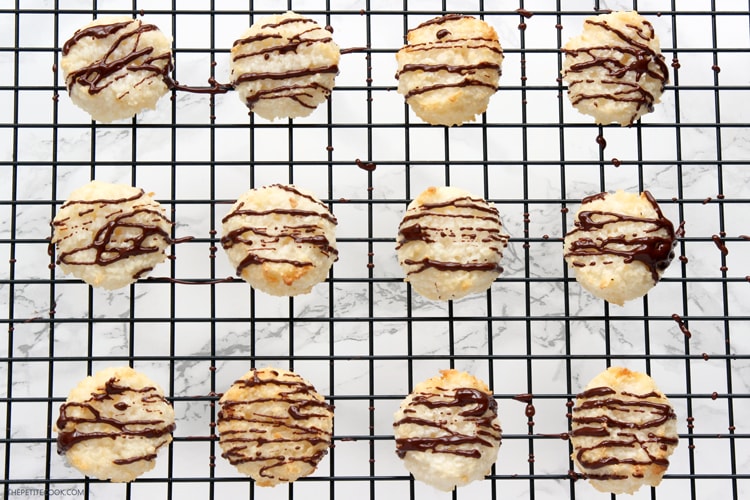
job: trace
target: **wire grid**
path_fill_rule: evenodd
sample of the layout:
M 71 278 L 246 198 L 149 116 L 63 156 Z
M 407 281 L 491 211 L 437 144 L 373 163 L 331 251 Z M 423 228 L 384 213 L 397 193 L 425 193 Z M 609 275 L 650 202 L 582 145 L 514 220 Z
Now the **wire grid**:
M 569 429 L 569 405 L 588 380 L 607 366 L 619 364 L 650 373 L 676 406 L 681 442 L 659 489 L 643 488 L 634 498 L 747 498 L 750 402 L 747 210 L 750 206 L 747 99 L 750 95 L 750 17 L 747 3 L 732 1 L 571 2 L 555 1 L 314 1 L 72 2 L 19 0 L 0 7 L 0 153 L 0 260 L 0 322 L 7 326 L 7 341 L 0 346 L 0 420 L 6 423 L 0 442 L 4 497 L 167 498 L 223 497 L 422 498 L 447 496 L 410 478 L 395 454 L 391 414 L 415 383 L 451 366 L 486 379 L 497 399 L 505 436 L 497 464 L 485 480 L 458 489 L 451 497 L 594 498 L 606 497 L 571 473 L 570 444 L 559 437 Z M 126 123 L 96 124 L 69 102 L 58 66 L 62 42 L 92 18 L 112 14 L 140 15 L 173 37 L 176 80 L 199 86 L 210 76 L 227 81 L 230 44 L 258 17 L 291 8 L 334 28 L 333 36 L 342 48 L 358 48 L 342 57 L 337 84 L 329 102 L 303 120 L 270 122 L 250 116 L 235 95 L 206 96 L 178 92 Z M 214 431 L 217 396 L 253 365 L 290 367 L 312 381 L 336 408 L 334 446 L 314 475 L 275 489 L 257 488 L 221 458 Z M 52 425 L 69 389 L 86 375 L 105 367 L 128 363 L 163 385 L 178 415 L 174 443 L 159 455 L 156 468 L 128 486 L 85 479 L 57 456 Z M 293 182 L 316 192 L 337 216 L 340 257 L 327 281 L 305 296 L 283 300 L 255 292 L 243 282 L 223 280 L 234 273 L 217 247 L 221 218 L 241 191 L 273 182 Z M 59 272 L 48 252 L 49 222 L 69 192 L 92 178 L 133 184 L 153 192 L 172 212 L 175 236 L 195 236 L 195 240 L 172 247 L 173 258 L 136 284 L 113 293 L 96 290 Z M 461 186 L 496 203 L 511 236 L 503 273 L 488 292 L 448 304 L 423 300 L 405 284 L 394 253 L 396 228 L 410 199 L 433 183 Z M 583 195 L 614 189 L 651 190 L 672 222 L 685 221 L 687 232 L 665 277 L 647 297 L 613 308 L 581 291 L 561 259 L 561 240 Z M 660 36 L 665 57 L 673 65 L 662 103 L 633 127 L 599 127 L 570 107 L 559 75 L 562 43 L 580 31 L 583 18 L 600 10 L 633 8 L 650 18 Z M 497 29 L 506 54 L 500 88 L 483 117 L 459 128 L 430 127 L 414 116 L 395 91 L 395 54 L 407 29 L 449 11 L 482 17 Z M 531 393 L 535 415 L 516 397 Z M 357 168 L 357 160 L 376 164 L 372 172 Z

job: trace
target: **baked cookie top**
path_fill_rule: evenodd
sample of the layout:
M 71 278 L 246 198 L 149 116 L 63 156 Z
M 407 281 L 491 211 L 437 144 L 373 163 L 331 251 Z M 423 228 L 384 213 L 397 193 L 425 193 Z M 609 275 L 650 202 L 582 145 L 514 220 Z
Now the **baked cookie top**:
M 572 38 L 564 45 L 563 50 L 566 56 L 563 62 L 562 76 L 568 85 L 568 95 L 573 106 L 581 112 L 593 116 L 598 124 L 618 123 L 623 126 L 632 124 L 643 115 L 652 111 L 654 104 L 658 103 L 669 78 L 668 70 L 661 53 L 659 40 L 652 24 L 635 11 L 620 11 L 586 18 L 580 35 Z
M 459 125 L 472 120 L 487 109 L 490 97 L 497 91 L 503 57 L 503 52 L 494 28 L 482 20 L 459 14 L 448 14 L 425 22 L 407 32 L 407 43 L 396 55 L 398 66 L 396 77 L 398 81 L 398 92 L 404 96 L 407 103 L 422 120 L 434 125 Z
M 415 478 L 441 490 L 448 491 L 482 478 L 489 473 L 496 460 L 501 440 L 501 430 L 497 412 L 497 404 L 485 383 L 468 373 L 454 370 L 443 370 L 440 375 L 426 380 L 416 385 L 411 394 L 404 399 L 394 417 L 394 430 L 396 442 L 396 452 Z
M 131 117 L 142 110 L 155 108 L 157 101 L 168 92 L 169 86 L 165 78 L 172 69 L 171 40 L 161 32 L 157 26 L 124 16 L 98 18 L 75 32 L 73 36 L 64 43 L 60 63 L 71 100 L 98 121 L 107 122 Z
M 486 290 L 503 270 L 500 264 L 508 238 L 500 220 L 498 211 L 493 205 L 463 189 L 452 187 L 429 187 L 411 202 L 400 224 L 397 239 L 397 256 L 409 282 L 420 295 L 433 300 L 452 300 Z
M 573 269 L 580 285 L 596 296 L 614 304 L 621 305 L 626 301 L 643 296 L 657 283 L 673 259 L 676 240 L 676 232 L 671 221 L 665 217 L 653 196 L 647 191 L 636 193 L 618 191 L 614 193 L 600 193 L 584 198 L 575 216 L 573 226 L 564 239 L 564 258 Z
M 338 258 L 335 235 L 337 220 L 323 203 L 310 192 L 294 185 L 274 184 L 247 191 L 241 196 L 222 220 L 223 233 L 221 243 L 238 274 L 254 287 L 272 295 L 287 296 L 309 293 L 312 287 L 325 279 L 332 265 Z
M 673 452 L 678 443 L 675 414 L 670 402 L 647 374 L 620 367 L 611 367 L 595 377 L 577 397 L 572 413 L 570 438 L 574 449 L 572 456 L 575 463 L 597 490 L 616 494 L 627 493 L 632 494 L 644 485 L 658 486 L 669 464 L 668 458 Z
M 58 453 L 66 456 L 69 463 L 86 475 L 100 479 L 108 479 L 114 482 L 129 482 L 154 467 L 158 451 L 170 443 L 175 426 L 173 409 L 159 386 L 145 375 L 129 367 L 115 367 L 102 370 L 83 380 L 71 390 L 66 401 L 61 407 L 54 429 L 57 434 Z
M 281 483 L 290 482 L 314 472 L 318 464 L 327 453 L 331 445 L 333 424 L 333 409 L 310 383 L 294 372 L 271 367 L 260 369 L 252 369 L 236 382 L 220 399 L 220 409 L 217 425 L 220 437 L 219 443 L 223 451 L 222 455 L 241 472 L 252 477 L 259 486 L 274 486 Z
M 340 58 L 340 49 L 333 40 L 331 32 L 323 28 L 313 20 L 290 11 L 283 14 L 264 17 L 255 22 L 234 44 L 231 50 L 231 80 L 241 99 L 253 113 L 271 120 L 278 117 L 294 118 L 307 116 L 328 98 L 334 86 Z
M 58 211 L 52 222 L 53 232 L 51 242 L 57 249 L 56 263 L 66 273 L 71 273 L 92 286 L 113 289 L 121 288 L 148 274 L 155 266 L 166 259 L 165 249 L 173 243 L 170 234 L 172 226 L 163 207 L 153 198 L 153 193 L 147 193 L 142 189 L 125 185 L 108 183 L 94 180 L 72 192 Z

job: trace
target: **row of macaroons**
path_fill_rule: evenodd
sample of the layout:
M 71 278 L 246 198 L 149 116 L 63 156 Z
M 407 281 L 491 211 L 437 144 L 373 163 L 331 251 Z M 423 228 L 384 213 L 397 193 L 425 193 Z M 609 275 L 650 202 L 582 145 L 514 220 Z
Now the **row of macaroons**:
M 215 94 L 235 90 L 252 112 L 267 119 L 305 117 L 329 97 L 334 86 L 342 51 L 334 41 L 331 27 L 323 28 L 313 20 L 291 12 L 258 19 L 232 46 L 230 84 L 219 84 L 211 77 L 209 87 L 186 87 L 172 79 L 171 41 L 155 26 L 127 16 L 100 18 L 81 28 L 63 45 L 61 63 L 70 99 L 97 120 L 107 122 L 131 117 L 145 109 L 152 108 L 170 89 Z M 487 109 L 491 96 L 497 91 L 504 57 L 496 30 L 483 20 L 461 14 L 447 14 L 427 21 L 408 31 L 407 44 L 396 53 L 398 91 L 417 115 L 429 124 L 452 126 L 472 121 Z M 563 49 L 566 55 L 562 75 L 567 82 L 570 101 L 579 111 L 593 116 L 598 123 L 629 125 L 651 110 L 659 100 L 669 76 L 656 34 L 650 22 L 634 11 L 619 11 L 591 17 L 584 22 L 582 34 L 569 40 Z
M 221 244 L 237 274 L 257 289 L 276 296 L 293 296 L 310 292 L 314 286 L 325 280 L 338 256 L 335 236 L 337 220 L 326 205 L 312 193 L 292 184 L 274 184 L 251 189 L 241 195 L 223 218 Z M 158 264 L 165 260 L 168 246 L 192 238 L 171 239 L 172 224 L 162 206 L 141 188 L 95 180 L 73 191 L 54 217 L 51 243 L 55 245 L 57 266 L 93 286 L 114 289 L 126 286 L 147 275 Z M 406 279 L 417 292 L 430 300 L 454 300 L 487 290 L 502 272 L 501 261 L 509 239 L 495 205 L 462 189 L 448 186 L 427 188 L 410 203 L 397 230 L 396 253 Z M 634 193 L 598 193 L 583 199 L 573 225 L 564 240 L 563 255 L 583 287 L 598 297 L 618 305 L 646 294 L 658 281 L 673 258 L 676 238 L 680 233 L 663 214 L 650 192 Z
M 274 486 L 295 481 L 314 472 L 332 444 L 334 410 L 307 380 L 290 370 L 269 367 L 249 370 L 220 396 L 216 426 L 223 457 L 260 486 Z M 598 491 L 631 494 L 644 485 L 658 486 L 678 441 L 676 415 L 670 402 L 647 374 L 612 366 L 592 379 L 580 394 L 570 412 L 571 430 L 559 436 L 571 440 L 575 465 Z M 56 424 L 58 452 L 65 455 L 69 463 L 85 474 L 103 480 L 128 483 L 154 467 L 158 451 L 171 443 L 176 424 L 174 410 L 158 384 L 129 366 L 103 369 L 78 383 L 61 406 Z M 393 421 L 396 452 L 409 472 L 417 479 L 445 492 L 484 478 L 497 460 L 502 437 L 497 403 L 485 382 L 468 373 L 450 369 L 417 384 L 401 402 Z M 526 403 L 525 414 L 533 416 L 532 395 L 520 395 L 515 398 Z

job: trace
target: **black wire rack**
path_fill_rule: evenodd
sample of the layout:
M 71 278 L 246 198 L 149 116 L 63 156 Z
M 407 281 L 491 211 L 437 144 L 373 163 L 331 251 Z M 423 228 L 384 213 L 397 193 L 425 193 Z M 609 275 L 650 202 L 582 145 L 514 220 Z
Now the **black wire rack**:
M 634 498 L 750 498 L 750 237 L 750 105 L 750 3 L 732 0 L 585 2 L 554 0 L 448 0 L 113 1 L 5 0 L 0 5 L 0 319 L 8 338 L 0 344 L 0 461 L 3 498 L 65 497 L 98 498 L 418 498 L 446 496 L 412 479 L 395 455 L 392 413 L 414 384 L 450 367 L 469 371 L 488 382 L 499 404 L 504 437 L 497 464 L 487 478 L 449 494 L 455 498 L 606 498 L 573 472 L 568 440 L 570 403 L 591 377 L 613 364 L 649 372 L 675 405 L 681 439 L 661 486 L 641 489 Z M 230 45 L 257 17 L 290 9 L 333 28 L 333 37 L 346 52 L 330 100 L 305 119 L 268 121 L 252 116 L 233 93 L 212 96 L 174 91 L 157 108 L 124 122 L 97 124 L 70 102 L 58 67 L 63 41 L 94 17 L 115 14 L 141 16 L 173 37 L 174 78 L 187 85 L 205 85 L 208 77 L 227 82 Z M 290 367 L 311 381 L 336 408 L 334 446 L 313 475 L 286 486 L 258 488 L 221 458 L 214 430 L 217 396 L 253 365 Z M 132 365 L 162 384 L 174 406 L 178 422 L 172 445 L 159 456 L 155 469 L 127 486 L 86 479 L 57 456 L 52 424 L 70 388 L 89 373 L 114 365 Z M 94 178 L 142 186 L 171 210 L 175 236 L 195 239 L 171 248 L 171 259 L 127 289 L 103 292 L 61 273 L 48 253 L 49 222 L 70 191 Z M 243 190 L 275 182 L 292 182 L 316 192 L 338 218 L 339 259 L 327 279 L 308 295 L 289 298 L 269 297 L 236 280 L 218 242 L 221 218 Z M 445 304 L 424 300 L 410 290 L 395 259 L 395 232 L 408 202 L 428 185 L 460 186 L 495 203 L 511 236 L 502 274 L 488 292 Z M 672 222 L 685 221 L 686 235 L 678 240 L 678 258 L 649 295 L 618 308 L 593 298 L 579 287 L 563 262 L 561 241 L 583 196 L 614 189 L 651 190 Z M 459 128 L 432 127 L 415 118 L 396 91 L 394 53 L 403 45 L 405 31 L 425 20 L 451 11 L 482 17 L 497 29 L 505 54 L 501 84 L 484 116 Z M 580 31 L 585 16 L 608 10 L 638 10 L 655 24 L 671 76 L 656 111 L 629 127 L 598 126 L 571 108 L 560 75 L 563 42 Z M 530 410 L 519 394 L 532 396 Z

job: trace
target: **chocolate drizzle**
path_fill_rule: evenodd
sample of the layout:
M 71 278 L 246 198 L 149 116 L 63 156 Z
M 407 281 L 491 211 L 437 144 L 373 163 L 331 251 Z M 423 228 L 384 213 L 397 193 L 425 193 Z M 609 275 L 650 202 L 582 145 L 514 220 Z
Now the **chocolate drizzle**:
M 674 247 L 676 243 L 674 226 L 662 213 L 656 201 L 647 190 L 643 194 L 656 212 L 656 218 L 634 216 L 598 210 L 580 210 L 573 228 L 567 236 L 578 235 L 570 244 L 565 256 L 579 258 L 573 261 L 573 265 L 586 265 L 579 259 L 597 256 L 619 256 L 627 264 L 637 261 L 647 266 L 655 283 L 659 281 L 660 275 L 669 265 L 674 257 Z M 602 230 L 608 226 L 625 222 L 634 223 L 644 226 L 640 231 L 641 235 L 633 235 L 615 234 L 607 236 L 589 237 L 587 233 Z M 608 193 L 600 193 L 582 199 L 583 206 L 593 201 L 605 199 Z M 659 231 L 666 234 L 656 235 Z
M 690 331 L 685 323 L 683 319 L 680 315 L 675 313 L 676 314 L 672 314 L 672 318 L 677 324 L 680 330 L 686 338 L 691 338 L 692 335 Z
M 324 256 L 332 256 L 335 261 L 338 257 L 338 252 L 333 241 L 329 241 L 325 234 L 325 224 L 337 225 L 337 221 L 324 204 L 315 198 L 300 191 L 289 185 L 275 184 L 267 187 L 283 190 L 312 202 L 316 209 L 306 210 L 295 208 L 271 208 L 260 210 L 245 208 L 242 202 L 236 208 L 222 219 L 223 223 L 240 216 L 245 220 L 242 226 L 223 235 L 221 241 L 223 248 L 227 249 L 241 243 L 247 250 L 247 254 L 236 268 L 237 276 L 241 276 L 243 270 L 248 266 L 269 263 L 289 264 L 295 267 L 307 267 L 313 264 L 308 261 L 285 259 L 275 255 L 281 240 L 290 239 L 300 245 L 310 245 L 316 247 Z M 310 218 L 319 219 L 314 224 L 307 221 L 298 224 L 278 226 L 273 232 L 267 226 L 250 226 L 249 218 L 270 216 L 285 215 L 304 220 Z
M 412 88 L 404 95 L 407 100 L 413 96 L 448 88 L 461 88 L 474 86 L 487 87 L 493 91 L 497 90 L 496 82 L 501 73 L 502 50 L 497 39 L 477 37 L 466 38 L 454 37 L 451 31 L 443 26 L 451 22 L 470 17 L 458 14 L 450 14 L 429 20 L 410 30 L 410 32 L 427 27 L 436 27 L 435 41 L 408 45 L 403 50 L 407 53 L 411 53 L 423 51 L 435 51 L 436 55 L 439 51 L 457 49 L 473 50 L 484 49 L 494 53 L 500 56 L 477 63 L 456 65 L 442 64 L 405 64 L 399 68 L 394 78 L 398 79 L 405 74 L 419 72 L 437 73 L 441 72 L 458 77 L 450 79 L 445 83 L 435 84 Z M 490 71 L 490 78 L 485 75 L 486 71 Z
M 175 423 L 167 423 L 164 418 L 156 417 L 163 415 L 165 406 L 170 405 L 155 387 L 138 388 L 121 385 L 120 379 L 112 377 L 87 400 L 82 402 L 71 401 L 61 405 L 56 425 L 58 430 L 57 443 L 58 454 L 64 454 L 81 442 L 92 440 L 104 440 L 145 438 L 157 440 L 156 449 L 169 443 L 175 427 Z M 156 453 L 120 458 L 112 461 L 117 465 L 122 465 L 152 460 L 156 457 Z M 128 419 L 127 410 L 135 405 L 145 407 L 148 413 L 153 414 L 155 418 L 143 419 Z
M 171 239 L 169 232 L 163 228 L 172 224 L 158 208 L 148 200 L 138 201 L 147 196 L 141 188 L 137 194 L 119 199 L 69 200 L 62 205 L 62 209 L 78 205 L 82 206 L 77 216 L 82 217 L 98 210 L 104 210 L 104 222 L 93 235 L 90 243 L 65 251 L 59 251 L 56 260 L 57 264 L 84 266 L 88 265 L 107 266 L 136 256 L 162 252 L 163 246 L 178 242 Z M 56 219 L 52 222 L 52 226 L 61 231 L 69 230 L 70 218 Z M 134 271 L 133 277 L 138 278 L 152 269 L 147 266 Z M 59 244 L 62 240 L 71 237 L 72 233 L 52 241 L 50 245 Z
M 266 85 L 260 84 L 249 92 L 246 98 L 246 104 L 251 111 L 262 100 L 288 99 L 305 108 L 316 109 L 319 95 L 327 97 L 332 90 L 320 82 L 310 81 L 309 77 L 324 74 L 338 74 L 339 69 L 337 64 L 307 68 L 300 68 L 274 72 L 250 72 L 233 75 L 232 82 L 234 87 L 249 82 L 291 80 L 282 84 L 270 83 Z M 300 31 L 289 36 L 276 32 L 262 32 L 234 41 L 232 56 L 233 63 L 243 59 L 260 57 L 266 60 L 273 56 L 282 56 L 297 52 L 299 48 L 320 44 L 332 44 L 333 40 L 329 32 L 321 29 L 313 20 L 300 17 L 285 18 L 277 23 L 271 23 L 261 26 L 261 30 L 269 29 L 274 30 L 287 24 L 312 24 L 308 30 L 302 27 Z M 244 50 L 242 46 L 249 46 Z
M 218 414 L 218 421 L 224 458 L 234 465 L 256 462 L 261 463 L 259 473 L 262 478 L 277 479 L 274 469 L 297 462 L 306 465 L 312 471 L 326 454 L 332 439 L 330 431 L 321 428 L 326 420 L 332 419 L 333 407 L 325 402 L 312 386 L 294 374 L 281 375 L 277 370 L 266 369 L 261 371 L 253 370 L 245 377 L 236 381 L 232 390 L 251 391 L 247 399 L 230 399 L 226 394 L 220 401 L 221 409 Z M 300 443 L 308 443 L 312 449 L 301 449 Z
M 497 404 L 492 396 L 474 388 L 457 388 L 450 390 L 445 390 L 443 394 L 427 393 L 418 393 L 412 396 L 407 407 L 403 410 L 404 416 L 395 422 L 394 427 L 410 424 L 419 426 L 421 430 L 418 437 L 396 438 L 396 454 L 403 459 L 409 451 L 456 455 L 469 458 L 478 459 L 482 456 L 481 447 L 492 448 L 499 445 L 501 438 L 501 429 L 497 421 Z M 440 419 L 428 419 L 412 416 L 418 412 L 418 406 L 430 409 L 446 409 L 447 412 L 455 414 L 455 419 L 473 423 L 474 431 L 470 433 L 459 432 L 451 422 L 451 417 L 441 412 Z
M 498 263 L 510 237 L 503 232 L 497 209 L 486 203 L 483 199 L 464 196 L 442 202 L 424 203 L 407 212 L 399 227 L 397 249 L 412 242 L 434 243 L 439 240 L 450 239 L 456 244 L 476 243 L 489 244 L 498 259 L 492 260 L 473 260 L 470 254 L 462 261 L 441 261 L 425 257 L 419 260 L 405 259 L 403 263 L 414 267 L 408 271 L 408 275 L 415 274 L 431 268 L 443 271 L 484 271 L 501 273 L 503 269 Z M 466 220 L 465 225 L 460 226 L 457 231 L 441 226 L 426 225 L 425 218 L 436 218 Z
M 167 52 L 154 55 L 154 46 L 141 46 L 141 34 L 151 31 L 157 31 L 158 27 L 151 24 L 144 24 L 138 20 L 131 20 L 117 23 L 92 26 L 78 31 L 63 45 L 63 55 L 67 55 L 78 42 L 85 38 L 91 37 L 99 39 L 116 36 L 107 52 L 99 59 L 86 66 L 71 72 L 67 75 L 66 82 L 69 93 L 75 83 L 87 88 L 88 94 L 97 94 L 114 83 L 127 72 L 144 74 L 143 79 L 137 84 L 140 85 L 150 78 L 164 78 L 171 69 L 171 54 Z M 118 55 L 124 50 L 124 55 Z
M 663 428 L 670 420 L 675 420 L 676 416 L 671 406 L 662 394 L 655 392 L 644 394 L 634 394 L 623 391 L 619 392 L 609 387 L 596 387 L 578 395 L 577 403 L 572 412 L 572 430 L 569 435 L 574 441 L 574 456 L 590 481 L 625 480 L 630 476 L 640 477 L 642 467 L 655 466 L 665 470 L 669 464 L 667 449 L 677 445 L 679 439 L 665 435 Z M 630 474 L 624 466 L 632 466 Z
M 415 28 L 410 29 L 409 32 L 415 31 L 428 26 L 435 25 L 442 25 L 450 21 L 457 21 L 462 19 L 471 18 L 471 16 L 464 15 L 460 14 L 452 13 L 442 16 L 436 17 L 422 23 Z
M 375 170 L 378 166 L 373 162 L 369 162 L 363 161 L 358 158 L 354 160 L 356 164 L 360 169 L 371 172 Z
M 533 17 L 534 13 L 526 9 L 520 8 L 515 10 L 517 11 L 516 12 L 522 16 L 527 19 L 529 19 Z
M 602 99 L 619 102 L 628 102 L 636 104 L 629 123 L 641 116 L 644 106 L 649 113 L 653 108 L 656 97 L 646 90 L 641 81 L 644 76 L 660 82 L 662 91 L 668 79 L 668 70 L 663 56 L 655 51 L 649 44 L 655 37 L 653 26 L 646 20 L 639 26 L 628 24 L 634 35 L 632 36 L 624 31 L 613 27 L 605 20 L 600 21 L 595 19 L 586 19 L 585 24 L 598 27 L 609 32 L 623 42 L 573 49 L 563 49 L 566 54 L 576 60 L 565 72 L 564 76 L 568 82 L 572 105 L 575 105 L 585 100 Z M 583 75 L 592 68 L 604 69 L 606 76 L 600 83 L 610 90 L 598 93 L 586 93 L 585 88 L 592 81 Z M 582 77 L 576 78 L 576 73 Z
M 503 269 L 499 264 L 491 262 L 449 262 L 436 260 L 428 258 L 424 258 L 419 260 L 405 259 L 404 264 L 412 266 L 417 266 L 417 268 L 409 271 L 409 274 L 415 274 L 431 268 L 441 271 L 480 271 L 501 273 Z
M 715 245 L 723 255 L 727 255 L 729 252 L 727 247 L 724 241 L 720 235 L 715 234 L 711 236 L 711 238 Z
M 396 75 L 397 80 L 403 73 L 414 72 L 445 72 L 464 77 L 459 83 L 453 83 L 437 84 L 419 87 L 414 88 L 405 94 L 405 98 L 407 99 L 413 96 L 441 89 L 455 87 L 483 86 L 496 90 L 497 86 L 484 81 L 480 79 L 474 79 L 467 76 L 474 75 L 477 71 L 489 69 L 500 72 L 500 64 L 488 61 L 484 61 L 476 64 L 458 65 L 434 64 L 406 64 L 400 69 Z
M 116 36 L 104 56 L 84 67 L 69 73 L 66 78 L 68 92 L 76 84 L 86 87 L 89 94 L 97 94 L 124 76 L 127 72 L 144 74 L 143 79 L 134 84 L 134 87 L 145 84 L 148 79 L 153 78 L 161 79 L 169 89 L 195 93 L 222 94 L 234 89 L 232 85 L 219 83 L 212 77 L 208 79 L 209 87 L 197 87 L 182 85 L 170 76 L 174 68 L 170 52 L 154 54 L 154 47 L 141 44 L 141 34 L 151 31 L 158 31 L 158 27 L 151 24 L 143 24 L 139 19 L 93 26 L 76 31 L 72 37 L 64 43 L 62 52 L 65 57 L 73 47 L 85 38 L 103 39 L 112 36 Z M 114 55 L 124 48 L 130 48 L 124 55 Z
M 105 38 L 118 32 L 131 24 L 131 20 L 107 25 L 101 25 L 93 26 L 76 31 L 72 37 L 64 43 L 62 50 L 62 55 L 64 56 L 68 54 L 73 46 L 82 39 L 87 37 L 91 37 L 99 39 Z

